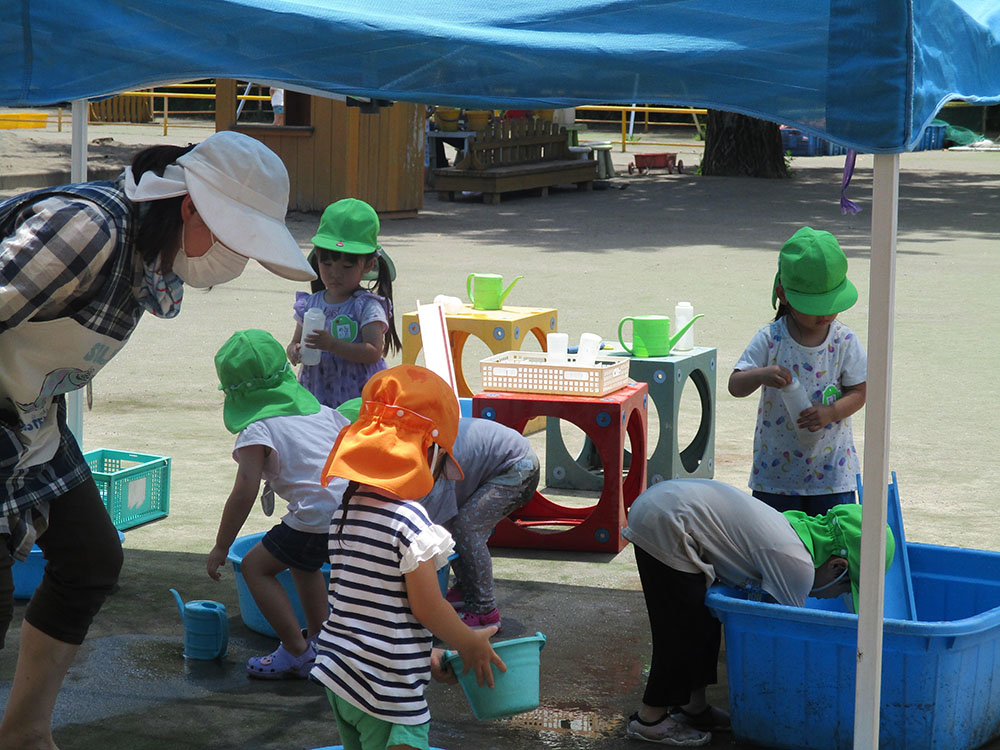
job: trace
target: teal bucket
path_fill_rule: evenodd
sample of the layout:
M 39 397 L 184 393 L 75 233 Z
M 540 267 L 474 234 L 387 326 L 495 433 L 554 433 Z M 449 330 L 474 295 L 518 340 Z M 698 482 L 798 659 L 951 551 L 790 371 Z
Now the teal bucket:
M 493 648 L 506 665 L 507 671 L 503 674 L 493 667 L 494 687 L 479 686 L 472 670 L 463 675 L 463 664 L 459 654 L 451 651 L 446 652 L 444 662 L 458 677 L 459 682 L 469 702 L 476 720 L 498 719 L 529 711 L 539 706 L 540 652 L 547 638 L 540 632 L 533 636 L 492 643 Z

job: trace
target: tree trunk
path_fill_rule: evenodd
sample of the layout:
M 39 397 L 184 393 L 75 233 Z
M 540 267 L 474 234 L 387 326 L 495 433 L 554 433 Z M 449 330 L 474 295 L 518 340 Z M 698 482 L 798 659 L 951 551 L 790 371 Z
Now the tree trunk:
M 701 166 L 701 174 L 713 176 L 741 176 L 771 178 L 785 178 L 791 176 L 786 164 L 778 124 L 730 112 L 718 110 L 709 110 L 705 140 L 705 151 Z

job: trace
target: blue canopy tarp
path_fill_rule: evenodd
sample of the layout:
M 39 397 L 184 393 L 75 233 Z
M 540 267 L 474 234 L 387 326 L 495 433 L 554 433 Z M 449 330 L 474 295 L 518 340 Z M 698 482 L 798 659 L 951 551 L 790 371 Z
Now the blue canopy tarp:
M 564 107 L 587 103 L 661 103 L 724 109 L 792 125 L 863 152 L 900 152 L 911 148 L 942 105 L 953 97 L 981 103 L 1000 101 L 1000 12 L 989 0 L 665 0 L 541 0 L 522 2 L 371 0 L 362 3 L 328 0 L 22 0 L 10 3 L 0 18 L 0 103 L 10 106 L 39 105 L 95 97 L 160 83 L 220 77 L 278 83 L 337 94 L 422 103 L 512 108 Z
M 994 0 L 542 0 L 489 5 L 481 0 L 355 0 L 10 0 L 0 16 L 0 105 L 20 106 L 84 100 L 159 83 L 227 77 L 337 94 L 422 103 L 511 108 L 561 107 L 589 103 L 659 103 L 719 108 L 795 126 L 874 156 L 869 316 L 868 399 L 866 403 L 862 577 L 854 747 L 878 748 L 884 560 L 899 153 L 913 147 L 939 108 L 952 98 L 983 104 L 1000 102 L 1000 11 Z

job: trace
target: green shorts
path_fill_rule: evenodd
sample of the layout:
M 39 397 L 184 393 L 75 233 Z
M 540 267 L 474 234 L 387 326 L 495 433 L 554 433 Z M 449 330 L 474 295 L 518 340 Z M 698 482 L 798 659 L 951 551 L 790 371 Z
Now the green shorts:
M 327 696 L 333 710 L 337 723 L 341 741 L 345 750 L 380 750 L 399 745 L 417 750 L 429 750 L 429 722 L 416 725 L 395 724 L 373 716 L 358 708 L 327 689 Z

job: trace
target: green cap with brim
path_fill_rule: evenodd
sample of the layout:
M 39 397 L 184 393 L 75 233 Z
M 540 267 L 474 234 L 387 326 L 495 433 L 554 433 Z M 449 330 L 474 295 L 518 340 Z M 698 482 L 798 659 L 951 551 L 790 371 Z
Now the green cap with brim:
M 215 355 L 215 364 L 220 383 L 219 389 L 225 393 L 223 416 L 226 428 L 232 433 L 238 433 L 251 423 L 268 417 L 313 414 L 320 411 L 320 404 L 316 397 L 297 381 L 284 349 L 270 333 L 262 330 L 252 329 L 234 333 Z
M 858 296 L 857 288 L 846 278 L 848 261 L 836 238 L 830 232 L 804 227 L 797 231 L 783 244 L 779 256 L 779 268 L 774 280 L 772 291 L 772 307 L 776 307 L 778 284 L 782 286 L 789 305 L 802 314 L 820 316 L 836 314 L 848 309 L 856 303 Z
M 391 259 L 378 243 L 378 236 L 380 229 L 380 221 L 376 211 L 366 202 L 352 198 L 346 198 L 329 205 L 323 212 L 317 233 L 312 238 L 313 245 L 330 251 L 361 255 L 377 253 L 387 265 L 391 279 L 395 281 L 396 275 L 395 266 Z M 363 276 L 365 280 L 377 280 L 377 267 Z
M 858 612 L 860 571 L 862 506 L 858 504 L 835 505 L 827 514 L 820 516 L 809 516 L 805 512 L 795 510 L 783 512 L 812 557 L 816 568 L 820 567 L 831 557 L 845 558 L 848 563 L 848 575 L 851 583 L 854 611 Z M 885 571 L 889 569 L 894 558 L 895 542 L 891 529 L 886 526 L 886 552 Z

